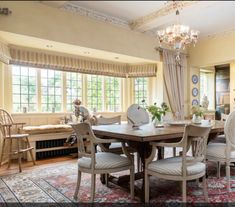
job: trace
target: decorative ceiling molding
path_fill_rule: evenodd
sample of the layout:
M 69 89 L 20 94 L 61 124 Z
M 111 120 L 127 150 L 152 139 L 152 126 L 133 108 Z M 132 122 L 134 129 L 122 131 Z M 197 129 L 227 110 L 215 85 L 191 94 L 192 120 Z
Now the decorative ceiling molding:
M 107 23 L 107 22 L 117 26 L 120 26 L 129 29 L 129 22 L 120 18 L 115 17 L 96 11 L 76 5 L 72 4 L 74 3 L 67 2 L 60 8 L 63 10 L 72 12 L 77 13 L 80 15 L 85 16 L 92 18 L 96 20 L 102 21 Z
M 167 2 L 165 6 L 162 8 L 147 15 L 142 17 L 138 18 L 130 23 L 129 25 L 132 30 L 137 29 L 146 24 L 160 17 L 168 15 L 174 12 L 175 12 L 176 8 L 181 8 L 181 9 L 187 6 L 193 5 L 194 4 L 198 2 L 199 1 L 175 1 L 171 2 Z

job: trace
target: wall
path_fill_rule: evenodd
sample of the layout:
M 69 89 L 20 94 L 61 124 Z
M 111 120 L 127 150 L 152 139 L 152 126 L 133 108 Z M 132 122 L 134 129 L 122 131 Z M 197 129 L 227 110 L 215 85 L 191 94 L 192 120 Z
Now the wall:
M 235 31 L 225 34 L 217 35 L 216 37 L 212 38 L 205 38 L 201 40 L 197 43 L 195 47 L 193 46 L 189 48 L 190 64 L 191 66 L 196 67 L 194 66 L 201 67 L 212 66 L 231 62 L 231 61 L 235 60 Z
M 209 38 L 203 39 L 197 43 L 195 47 L 191 47 L 189 50 L 190 60 L 190 64 L 191 68 L 197 68 L 199 71 L 199 67 L 203 68 L 207 68 L 207 66 L 212 66 L 229 63 L 230 65 L 230 108 L 231 112 L 234 109 L 235 105 L 234 98 L 235 100 L 235 83 L 234 79 L 235 75 L 235 31 L 230 31 L 230 32 L 218 35 L 213 38 Z
M 122 54 L 153 60 L 159 60 L 159 56 L 156 52 L 154 47 L 158 46 L 158 42 L 155 37 L 151 37 L 143 34 L 109 24 L 97 21 L 90 18 L 66 11 L 65 11 L 42 4 L 37 1 L 1 1 L 1 7 L 7 7 L 12 10 L 12 14 L 8 16 L 0 16 L 0 26 L 1 30 L 18 34 L 26 35 L 43 39 L 75 45 Z

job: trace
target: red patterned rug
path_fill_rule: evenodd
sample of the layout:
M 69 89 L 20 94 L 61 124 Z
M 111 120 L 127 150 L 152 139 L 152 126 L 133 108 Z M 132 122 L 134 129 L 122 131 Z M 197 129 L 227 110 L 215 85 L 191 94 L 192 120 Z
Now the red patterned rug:
M 37 169 L 25 171 L 17 174 L 0 177 L 0 203 L 36 203 L 65 203 L 74 204 L 78 201 L 73 200 L 73 195 L 76 185 L 77 171 L 76 160 L 51 166 L 41 167 Z M 233 191 L 229 193 L 226 189 L 225 169 L 223 165 L 221 169 L 221 179 L 216 179 L 216 170 L 215 165 L 209 164 L 208 190 L 210 203 L 220 203 L 235 202 L 235 176 L 235 168 L 231 167 L 232 183 Z M 150 203 L 162 203 L 175 204 L 182 201 L 181 192 L 181 183 L 177 182 L 164 180 L 151 177 L 150 195 L 151 198 Z M 111 183 L 108 188 L 100 182 L 100 177 L 98 174 L 96 182 L 96 187 L 95 202 L 108 203 L 139 203 L 141 200 L 137 197 L 133 200 L 131 200 L 128 191 Z M 204 198 L 201 183 L 199 183 L 199 187 L 195 182 L 187 182 L 187 201 L 195 204 L 204 202 Z M 90 174 L 82 174 L 81 187 L 79 193 L 79 202 L 89 202 L 90 196 Z M 135 182 L 135 186 L 141 186 L 141 179 Z M 118 176 L 119 174 L 114 174 Z

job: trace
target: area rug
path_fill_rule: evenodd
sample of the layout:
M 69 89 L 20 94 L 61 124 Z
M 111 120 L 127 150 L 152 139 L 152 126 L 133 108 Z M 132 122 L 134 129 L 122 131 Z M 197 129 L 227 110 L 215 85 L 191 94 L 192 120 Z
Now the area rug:
M 58 204 L 77 206 L 77 202 L 85 203 L 90 201 L 90 174 L 82 174 L 81 187 L 79 193 L 79 201 L 73 200 L 73 194 L 75 190 L 77 174 L 77 169 L 76 160 L 63 163 L 51 166 L 39 167 L 36 169 L 24 171 L 20 173 L 0 177 L 0 203 L 13 203 L 21 205 L 21 204 L 34 203 L 43 203 Z M 223 165 L 221 169 L 221 179 L 216 179 L 216 170 L 215 165 L 211 164 L 209 166 L 208 189 L 210 203 L 220 203 L 235 202 L 235 176 L 235 168 L 231 168 L 232 182 L 233 191 L 229 193 L 226 188 L 226 180 L 224 176 L 225 168 Z M 175 204 L 181 202 L 181 184 L 178 182 L 164 180 L 151 177 L 150 196 L 150 203 L 156 203 Z M 140 203 L 140 199 L 137 197 L 132 201 L 127 190 L 111 183 L 108 188 L 100 182 L 100 177 L 97 175 L 96 185 L 95 202 L 100 203 Z M 201 182 L 198 187 L 197 182 L 187 182 L 187 202 L 196 204 L 204 202 L 204 197 Z M 135 185 L 141 187 L 141 180 L 135 181 Z M 121 175 L 117 173 L 115 176 Z

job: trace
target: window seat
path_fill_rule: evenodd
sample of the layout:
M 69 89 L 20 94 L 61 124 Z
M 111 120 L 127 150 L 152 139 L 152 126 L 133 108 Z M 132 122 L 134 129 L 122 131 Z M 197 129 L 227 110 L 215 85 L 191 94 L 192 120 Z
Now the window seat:
M 72 153 L 76 153 L 77 151 L 77 145 L 71 146 L 72 147 L 66 146 L 64 146 L 64 143 L 67 138 L 73 133 L 73 129 L 70 127 L 72 126 L 59 124 L 57 125 L 49 125 L 31 126 L 27 126 L 23 128 L 23 133 L 25 133 L 29 134 L 29 141 L 32 147 L 34 147 L 33 154 L 33 155 L 36 160 L 51 157 L 67 155 Z M 29 155 L 27 155 L 27 160 L 30 161 L 31 159 Z

